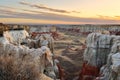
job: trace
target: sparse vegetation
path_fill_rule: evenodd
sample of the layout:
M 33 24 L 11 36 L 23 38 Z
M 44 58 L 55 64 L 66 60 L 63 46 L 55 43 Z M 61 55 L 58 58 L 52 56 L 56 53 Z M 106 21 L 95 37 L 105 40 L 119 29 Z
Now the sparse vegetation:
M 2 55 L 1 57 L 0 55 L 0 80 L 41 80 L 40 77 L 39 69 L 38 66 L 37 66 L 32 62 L 27 62 L 20 59 L 16 59 L 15 57 L 11 56 L 6 56 Z

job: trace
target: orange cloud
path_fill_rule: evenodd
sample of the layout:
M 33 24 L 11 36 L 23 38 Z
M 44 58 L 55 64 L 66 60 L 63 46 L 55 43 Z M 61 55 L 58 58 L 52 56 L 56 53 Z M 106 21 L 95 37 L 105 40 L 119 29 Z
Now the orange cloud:
M 19 9 L 23 11 L 21 13 L 18 9 L 17 11 L 15 10 L 12 11 L 8 9 L 1 9 L 0 7 L 0 20 L 4 18 L 4 21 L 6 18 L 6 22 L 7 21 L 9 17 L 9 21 L 8 21 L 9 23 L 11 18 L 11 20 L 11 21 L 16 22 L 17 19 L 19 19 L 18 22 L 21 21 L 22 23 L 26 22 L 26 23 L 30 22 L 28 23 L 34 23 L 38 22 L 39 23 L 43 21 L 45 21 L 49 23 L 49 22 L 54 23 L 59 23 L 57 24 L 63 23 L 67 23 L 71 24 L 72 23 L 76 24 L 80 23 L 78 24 L 85 23 L 89 24 L 88 23 L 90 24 L 92 23 L 99 24 L 110 24 L 108 23 L 112 24 L 111 23 L 115 24 L 120 23 L 120 21 L 118 20 L 113 19 L 109 19 L 108 20 L 109 16 L 103 16 L 99 15 L 99 18 L 89 18 L 77 17 L 65 15 L 52 13 L 38 11 L 25 9 Z M 27 22 L 24 20 L 28 20 L 28 22 Z M 14 18 L 16 19 L 12 20 Z M 25 19 L 23 20 L 20 19 Z
M 59 21 L 55 20 L 57 21 L 52 20 L 54 21 L 49 20 L 45 20 L 35 19 L 31 19 L 17 18 L 1 18 L 0 21 L 2 23 L 15 24 L 86 24 L 82 22 L 81 23 L 79 22 L 71 22 Z
M 113 16 L 118 20 L 120 20 L 120 16 Z
M 46 10 L 54 12 L 63 13 L 70 13 L 72 12 L 77 13 L 81 13 L 78 11 L 70 11 L 59 9 L 52 8 L 44 5 L 42 3 L 41 5 L 29 3 L 24 1 L 22 1 L 18 3 L 21 3 L 19 4 L 26 5 L 32 7 L 34 7 L 40 9 Z
M 120 16 L 107 16 L 101 15 L 97 15 L 100 19 L 104 19 L 115 20 L 120 20 Z

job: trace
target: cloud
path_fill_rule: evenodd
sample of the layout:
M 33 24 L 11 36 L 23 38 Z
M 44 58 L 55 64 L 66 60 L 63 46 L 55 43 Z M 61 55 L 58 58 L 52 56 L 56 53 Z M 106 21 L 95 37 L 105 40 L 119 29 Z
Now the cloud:
M 78 23 L 87 23 L 92 24 L 90 23 L 101 24 L 107 24 L 107 23 L 109 24 L 114 23 L 112 24 L 116 23 L 114 24 L 120 23 L 120 20 L 116 20 L 112 18 L 113 19 L 109 19 L 109 16 L 105 16 L 99 15 L 98 14 L 99 18 L 87 18 L 77 17 L 71 16 L 60 14 L 51 13 L 47 12 L 35 11 L 37 10 L 22 9 L 15 8 L 4 6 L 5 7 L 1 6 L 3 7 L 0 6 L 0 18 L 16 18 L 29 19 L 44 20 L 55 21 L 59 21 L 73 23 L 73 22 Z M 120 16 L 116 16 L 114 17 L 119 18 Z M 103 17 L 105 18 L 102 18 Z
M 113 16 L 108 16 L 100 15 L 96 15 L 100 18 L 103 19 L 116 20 L 120 20 L 120 16 L 115 16 L 117 15 Z
M 120 18 L 120 16 L 115 16 L 116 18 Z
M 37 13 L 36 14 L 19 12 L 10 11 L 6 10 L 1 10 L 0 8 L 0 13 L 2 14 L 6 13 L 4 14 L 8 14 L 3 16 L 0 15 L 0 18 L 16 18 L 31 19 L 35 19 L 46 20 L 55 21 L 59 21 L 70 22 L 68 23 L 72 22 L 85 23 L 93 23 L 100 24 L 115 23 L 116 24 L 120 22 L 119 20 L 112 20 L 106 19 L 92 18 L 85 18 L 75 17 L 64 15 L 60 15 L 51 13 L 41 12 L 37 11 L 39 12 L 35 11 L 37 12 L 30 10 L 27 11 L 33 12 Z
M 114 17 L 101 15 L 97 15 L 99 18 L 104 19 L 113 19 Z
M 5 13 L 12 14 L 10 13 L 15 13 L 19 12 L 20 13 L 32 13 L 30 12 L 35 13 L 37 12 L 38 14 L 38 11 L 33 11 L 26 9 L 15 8 L 7 6 L 1 6 L 0 4 L 0 8 L 1 12 L 3 11 Z M 39 12 L 40 14 L 40 11 Z
M 19 4 L 26 5 L 32 7 L 34 7 L 40 9 L 46 10 L 54 12 L 63 13 L 70 13 L 72 12 L 77 13 L 81 13 L 77 11 L 70 11 L 59 9 L 51 8 L 42 4 L 38 5 L 39 4 L 34 4 L 23 1 L 22 1 L 18 3 L 21 3 Z
M 113 16 L 118 20 L 120 20 L 120 16 Z
M 74 13 L 80 13 L 82 12 L 76 11 L 71 11 Z

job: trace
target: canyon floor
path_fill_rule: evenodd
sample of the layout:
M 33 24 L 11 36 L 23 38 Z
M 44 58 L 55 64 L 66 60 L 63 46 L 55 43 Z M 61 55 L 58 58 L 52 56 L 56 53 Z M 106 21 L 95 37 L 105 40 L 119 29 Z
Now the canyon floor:
M 74 79 L 78 78 L 80 70 L 81 70 L 83 61 L 83 56 L 84 50 L 83 46 L 85 45 L 85 36 L 79 35 L 81 34 L 74 33 L 70 34 L 72 33 L 64 32 L 58 32 L 60 36 L 59 37 L 56 41 L 55 39 L 54 49 L 55 47 L 54 52 L 57 57 L 57 58 L 59 61 L 60 66 L 64 69 L 65 77 L 64 75 L 65 80 L 76 80 Z

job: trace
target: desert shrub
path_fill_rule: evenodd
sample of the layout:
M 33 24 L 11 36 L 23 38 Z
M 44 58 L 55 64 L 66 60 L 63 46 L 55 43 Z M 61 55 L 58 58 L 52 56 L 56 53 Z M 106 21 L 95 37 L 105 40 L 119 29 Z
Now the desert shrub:
M 15 57 L 11 56 L 6 56 L 2 55 L 1 57 L 0 55 L 0 80 L 40 80 L 40 78 L 39 67 L 35 64 L 32 62 L 25 61 L 20 59 L 16 59 Z

